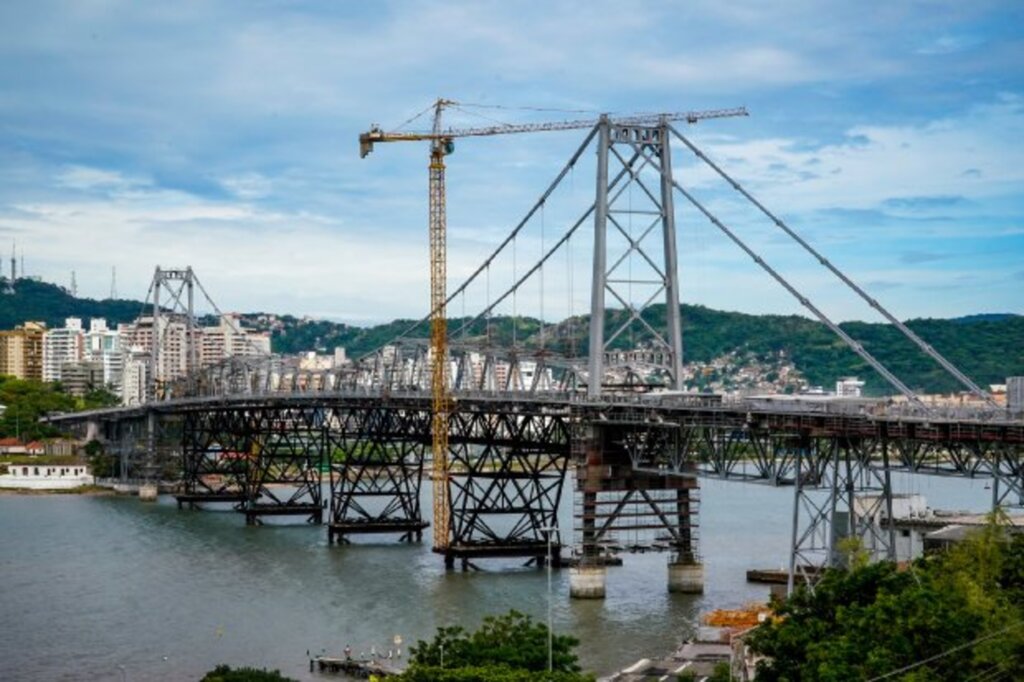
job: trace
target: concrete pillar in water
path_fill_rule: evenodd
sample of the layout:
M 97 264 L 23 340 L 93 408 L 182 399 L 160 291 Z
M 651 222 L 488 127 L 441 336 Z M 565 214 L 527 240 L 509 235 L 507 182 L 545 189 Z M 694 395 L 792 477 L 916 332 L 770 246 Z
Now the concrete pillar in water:
M 156 501 L 158 497 L 158 486 L 154 483 L 144 483 L 140 485 L 138 495 L 140 500 L 149 502 Z
M 675 558 L 668 563 L 668 588 L 669 592 L 697 594 L 703 593 L 704 589 L 703 570 L 703 565 L 691 559 L 681 558 Z
M 604 599 L 606 592 L 606 580 L 607 570 L 605 566 L 581 564 L 570 569 L 570 597 L 578 599 Z

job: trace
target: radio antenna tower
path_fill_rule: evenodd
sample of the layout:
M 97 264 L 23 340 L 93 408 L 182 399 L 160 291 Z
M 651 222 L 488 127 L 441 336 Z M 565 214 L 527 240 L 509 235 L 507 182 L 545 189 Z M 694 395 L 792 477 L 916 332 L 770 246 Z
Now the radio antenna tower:
M 112 266 L 111 274 L 110 299 L 115 300 L 117 299 L 116 276 L 116 266 Z
M 70 293 L 73 298 L 77 298 L 77 289 L 76 274 L 74 270 L 71 271 Z
M 15 290 L 14 285 L 14 248 L 12 244 L 12 246 L 11 276 L 7 279 L 5 289 L 5 293 L 13 294 Z M 0 272 L 2 272 L 2 267 L 0 267 Z M 1 261 L 0 265 L 2 265 Z

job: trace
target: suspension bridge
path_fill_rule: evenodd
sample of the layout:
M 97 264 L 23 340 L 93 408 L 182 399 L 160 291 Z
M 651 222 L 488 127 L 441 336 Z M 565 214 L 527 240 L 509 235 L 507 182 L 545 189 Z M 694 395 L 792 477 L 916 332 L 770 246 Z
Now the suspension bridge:
M 383 534 L 416 542 L 433 523 L 433 548 L 450 568 L 499 557 L 556 563 L 571 548 L 573 597 L 603 597 L 611 558 L 632 551 L 665 551 L 670 591 L 700 591 L 704 585 L 698 536 L 700 476 L 794 488 L 789 585 L 812 580 L 822 566 L 842 564 L 841 539 L 856 536 L 874 556 L 895 558 L 893 531 L 881 521 L 892 517 L 893 472 L 991 478 L 994 507 L 1024 503 L 1024 414 L 998 406 L 984 390 L 910 329 L 760 201 L 673 124 L 703 118 L 687 114 L 600 119 L 547 129 L 586 129 L 584 139 L 518 223 L 452 293 L 433 287 L 432 310 L 396 338 L 354 362 L 328 370 L 300 370 L 279 357 L 255 353 L 200 368 L 194 356 L 193 270 L 158 271 L 150 290 L 154 317 L 147 401 L 126 407 L 49 417 L 120 452 L 123 477 L 180 479 L 179 508 L 231 504 L 253 525 L 278 516 L 325 524 L 331 541 L 346 545 L 356 534 Z M 815 400 L 728 397 L 685 392 L 676 215 L 683 207 L 731 243 L 882 377 L 899 400 Z M 738 225 L 726 221 L 673 173 L 673 152 L 687 152 L 693 162 L 894 326 L 977 398 L 978 408 L 944 408 L 927 403 L 757 251 Z M 431 141 L 431 226 L 443 218 L 443 157 L 459 132 L 439 128 L 440 103 L 432 133 L 403 138 L 372 131 L 365 143 L 413 139 Z M 580 206 L 553 207 L 580 165 L 593 160 L 597 191 Z M 184 368 L 177 376 L 160 375 L 167 352 L 159 320 L 186 319 L 185 347 L 174 349 Z M 555 291 L 569 295 L 565 322 L 547 325 Z M 573 494 L 573 528 L 560 528 L 557 511 L 564 494 Z M 432 478 L 432 515 L 421 508 L 423 478 Z M 575 289 L 590 290 L 585 310 L 573 310 Z M 493 317 L 501 313 L 514 321 L 502 339 Z M 521 326 L 528 291 L 536 317 Z M 564 283 L 553 286 L 559 258 L 566 262 Z M 432 230 L 432 263 L 444 247 Z M 451 321 L 445 313 L 462 308 L 464 315 Z M 590 278 L 575 271 L 583 261 Z

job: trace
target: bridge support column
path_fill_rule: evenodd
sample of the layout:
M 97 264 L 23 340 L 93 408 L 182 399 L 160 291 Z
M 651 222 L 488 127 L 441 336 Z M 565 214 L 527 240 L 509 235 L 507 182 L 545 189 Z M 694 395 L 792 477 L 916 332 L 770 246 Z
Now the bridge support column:
M 677 556 L 671 559 L 668 565 L 668 592 L 678 593 L 701 594 L 704 590 L 703 565 L 695 561 L 692 556 Z
M 570 570 L 570 597 L 576 599 L 603 599 L 606 595 L 606 584 L 607 570 L 604 565 L 595 565 L 582 563 Z
M 150 502 L 155 502 L 158 498 L 158 488 L 157 484 L 149 482 L 144 482 L 139 486 L 138 496 L 141 501 Z

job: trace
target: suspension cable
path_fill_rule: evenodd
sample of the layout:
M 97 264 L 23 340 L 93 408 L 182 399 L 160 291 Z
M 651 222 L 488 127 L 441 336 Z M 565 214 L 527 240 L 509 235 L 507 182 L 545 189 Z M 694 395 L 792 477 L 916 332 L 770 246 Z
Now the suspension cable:
M 679 192 L 733 242 L 738 246 L 806 308 L 828 327 L 893 386 L 912 402 L 927 409 L 918 396 L 859 343 L 851 337 L 795 288 L 773 268 L 769 265 L 731 230 L 712 214 L 691 194 L 673 179 L 672 184 Z
M 974 393 L 992 406 L 997 406 L 991 395 L 985 391 L 966 375 L 885 308 L 785 223 L 767 208 L 704 153 L 673 127 L 668 125 L 673 134 L 699 158 L 750 202 L 778 228 L 784 232 L 820 263 L 897 328 L 923 351 L 935 360 L 949 373 Z
M 574 322 L 574 303 L 573 299 L 574 293 L 574 285 L 572 249 L 571 238 L 566 245 L 567 282 L 568 298 L 567 303 L 568 325 L 567 331 L 568 337 L 568 357 L 575 357 Z
M 500 297 L 491 303 L 468 324 L 474 323 L 489 313 L 510 295 L 547 261 L 573 234 L 588 219 L 595 209 L 595 204 L 591 204 L 579 218 L 547 252 L 517 281 Z M 609 183 L 609 190 L 614 189 L 628 172 L 628 168 L 622 168 Z M 616 192 L 608 201 L 610 206 L 625 190 L 628 183 Z M 632 158 L 627 165 L 629 166 L 643 155 L 639 152 L 635 152 Z
M 539 275 L 539 346 L 541 351 L 545 349 L 544 304 L 544 266 L 542 265 Z M 540 229 L 541 237 L 541 253 L 543 253 L 545 246 L 545 209 L 542 205 L 540 219 L 541 225 Z
M 917 395 L 870 353 L 861 344 L 851 337 L 802 294 L 713 214 L 693 195 L 684 188 L 673 178 L 672 185 L 678 191 L 715 226 L 743 251 L 805 307 L 838 336 L 856 353 L 870 365 L 884 378 L 910 401 L 930 412 Z M 652 165 L 660 169 L 660 164 L 656 161 L 652 161 Z M 631 145 L 636 149 L 636 145 Z
M 567 175 L 573 168 L 598 132 L 599 125 L 595 125 L 581 144 L 539 198 L 512 231 L 470 276 L 447 298 L 443 307 L 447 306 L 456 296 L 467 288 L 494 260 L 508 245 L 525 226 Z M 378 352 L 382 348 L 406 337 L 421 325 L 430 320 L 433 315 L 433 310 L 389 341 L 364 354 L 359 359 L 365 358 Z
M 517 328 L 518 324 L 517 311 L 517 296 L 518 286 L 514 286 L 512 290 L 512 348 L 515 349 L 517 341 Z M 512 253 L 512 267 L 513 281 L 516 281 L 517 269 L 517 240 L 513 238 Z

